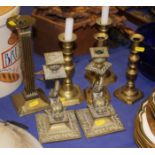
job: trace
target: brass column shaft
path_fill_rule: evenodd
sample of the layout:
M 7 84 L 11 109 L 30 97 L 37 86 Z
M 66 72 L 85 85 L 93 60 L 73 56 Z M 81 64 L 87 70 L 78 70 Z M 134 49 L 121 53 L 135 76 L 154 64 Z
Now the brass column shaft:
M 34 92 L 35 90 L 35 83 L 33 71 L 34 67 L 32 55 L 32 51 L 31 34 L 31 30 L 29 29 L 25 29 L 27 30 L 19 30 L 20 39 L 21 39 L 22 48 L 22 52 L 23 66 L 24 83 L 25 90 L 26 94 L 30 94 Z

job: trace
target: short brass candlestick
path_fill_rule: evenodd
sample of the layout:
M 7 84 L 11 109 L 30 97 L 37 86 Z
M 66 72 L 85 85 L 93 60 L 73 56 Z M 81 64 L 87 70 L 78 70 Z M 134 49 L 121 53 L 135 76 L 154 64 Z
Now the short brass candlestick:
M 16 16 L 9 18 L 7 22 L 9 28 L 13 30 L 17 30 L 20 38 L 22 50 L 22 62 L 24 82 L 24 91 L 16 95 L 13 95 L 12 100 L 13 98 L 14 105 L 16 109 L 20 116 L 22 116 L 35 112 L 42 110 L 48 107 L 49 106 L 48 101 L 48 100 L 45 95 L 41 89 L 36 89 L 35 84 L 35 82 L 33 70 L 32 48 L 31 41 L 31 28 L 34 23 L 34 19 L 32 17 L 28 16 Z
M 66 110 L 63 106 L 58 95 L 59 86 L 60 86 L 59 82 L 60 81 L 56 80 L 54 90 L 53 87 L 50 93 L 50 108 L 46 110 L 45 111 L 45 112 L 37 114 L 36 117 L 36 121 L 39 137 L 40 142 L 43 143 L 47 143 L 51 142 L 68 140 L 80 138 L 81 136 L 79 128 L 76 117 L 74 111 L 75 110 Z
M 139 45 L 144 39 L 144 37 L 140 34 L 133 34 L 130 38 L 132 42 L 131 53 L 130 51 L 129 60 L 129 64 L 128 69 L 126 74 L 127 78 L 127 82 L 125 86 L 121 86 L 123 87 L 117 89 L 114 93 L 115 96 L 122 101 L 128 104 L 132 104 L 137 101 L 141 99 L 143 97 L 143 93 L 135 87 L 135 79 L 136 81 L 138 71 L 137 64 L 139 60 L 139 56 L 138 53 L 144 51 L 144 49 L 143 47 L 139 47 Z
M 86 66 L 86 70 L 97 74 L 99 78 L 93 83 L 92 87 L 89 87 L 85 89 L 85 94 L 88 107 L 88 108 L 83 109 L 75 111 L 78 118 L 82 128 L 87 138 L 106 134 L 114 132 L 123 130 L 124 128 L 110 102 L 110 95 L 107 89 L 104 85 L 104 75 L 107 70 L 111 67 L 111 63 L 102 61 L 104 60 L 104 59 L 107 54 L 107 49 L 103 47 L 95 47 L 90 49 L 93 60 Z M 103 66 L 102 62 L 103 63 L 105 64 Z
M 66 70 L 67 77 L 64 79 L 63 84 L 60 88 L 59 93 L 60 99 L 63 105 L 65 106 L 69 106 L 73 105 L 78 104 L 83 100 L 83 93 L 79 86 L 74 84 L 73 85 L 72 78 L 75 66 L 72 60 L 73 54 L 72 50 L 74 43 L 75 42 L 77 38 L 75 34 L 74 33 L 71 41 L 65 41 L 64 37 L 64 33 L 63 33 L 58 36 L 59 41 L 62 43 L 62 50 L 64 58 L 65 64 L 65 72 Z

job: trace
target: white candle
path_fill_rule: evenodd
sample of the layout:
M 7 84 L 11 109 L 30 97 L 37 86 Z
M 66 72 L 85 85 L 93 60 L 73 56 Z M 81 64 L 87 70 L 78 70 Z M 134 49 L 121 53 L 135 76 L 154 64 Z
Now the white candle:
M 74 21 L 73 18 L 66 18 L 65 29 L 65 37 L 64 35 L 65 41 L 71 41 L 72 38 L 73 28 Z
M 105 6 L 103 7 L 102 8 L 101 21 L 102 26 L 103 25 L 107 25 L 108 24 L 109 12 L 109 6 Z

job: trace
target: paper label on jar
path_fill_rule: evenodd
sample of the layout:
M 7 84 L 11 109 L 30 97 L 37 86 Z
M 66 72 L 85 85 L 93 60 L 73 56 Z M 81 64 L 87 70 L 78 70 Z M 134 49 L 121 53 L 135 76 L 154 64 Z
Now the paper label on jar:
M 19 73 L 20 67 L 21 66 L 15 64 L 19 61 L 19 60 L 21 56 L 20 53 L 19 46 L 17 46 L 18 42 L 16 43 L 10 48 L 5 51 L 1 52 L 1 60 L 0 77 L 0 82 L 8 83 L 12 83 L 18 81 L 20 77 Z
M 15 45 L 17 45 L 17 42 L 14 46 L 7 50 L 1 53 L 2 61 L 2 68 L 6 68 L 13 65 L 16 61 L 18 61 L 20 57 L 20 53 L 18 49 L 16 48 L 19 48 Z

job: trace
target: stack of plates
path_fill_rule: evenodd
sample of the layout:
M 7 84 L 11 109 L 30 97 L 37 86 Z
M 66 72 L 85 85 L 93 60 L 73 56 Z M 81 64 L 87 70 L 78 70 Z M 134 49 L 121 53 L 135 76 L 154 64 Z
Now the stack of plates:
M 144 102 L 139 111 L 137 114 L 135 122 L 135 130 L 134 134 L 136 142 L 137 143 L 139 147 L 146 148 L 155 148 L 155 90 L 154 93 Z

